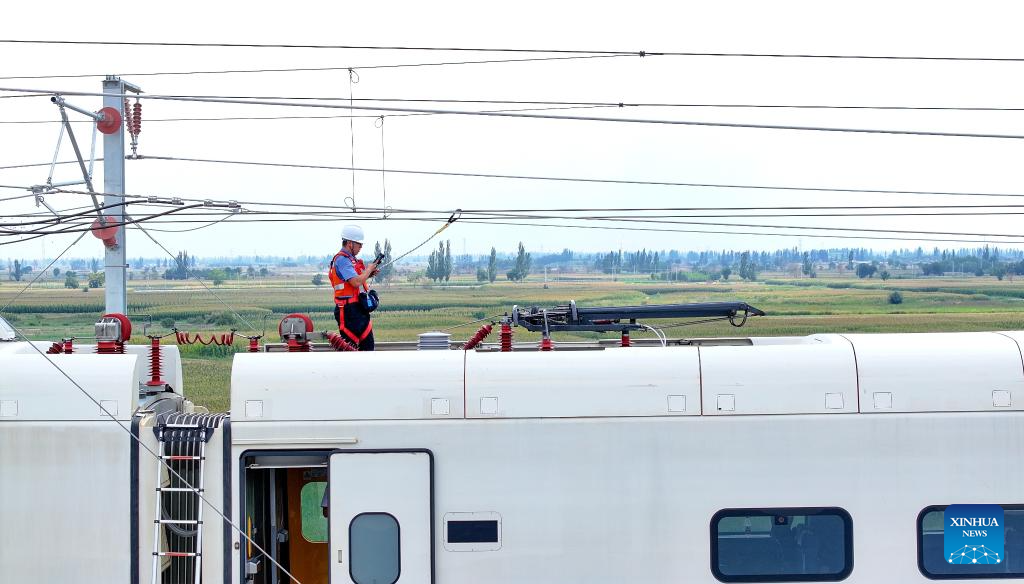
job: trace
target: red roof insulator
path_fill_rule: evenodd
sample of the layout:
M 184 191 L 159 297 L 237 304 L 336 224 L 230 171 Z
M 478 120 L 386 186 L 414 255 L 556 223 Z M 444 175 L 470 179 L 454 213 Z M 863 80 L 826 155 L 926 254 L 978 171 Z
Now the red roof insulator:
M 624 330 L 621 334 L 621 347 L 630 347 L 631 345 L 630 335 L 628 330 Z
M 544 336 L 540 343 L 540 351 L 553 351 L 553 342 L 549 336 Z
M 493 326 L 490 324 L 486 324 L 479 329 L 472 338 L 467 341 L 463 347 L 464 350 L 471 350 L 481 343 L 493 330 Z
M 512 339 L 513 335 L 512 331 L 511 324 L 506 322 L 502 322 L 500 330 L 500 352 L 512 352 Z
M 145 383 L 150 387 L 164 386 L 166 383 L 161 377 L 161 354 L 160 337 L 150 336 L 151 343 L 150 350 L 150 380 Z
M 46 354 L 59 354 L 63 353 L 63 344 L 60 342 L 53 342 L 51 346 L 47 349 Z
M 248 338 L 249 342 L 248 348 L 248 352 L 253 353 L 260 352 L 260 348 L 259 344 L 260 336 L 254 336 Z

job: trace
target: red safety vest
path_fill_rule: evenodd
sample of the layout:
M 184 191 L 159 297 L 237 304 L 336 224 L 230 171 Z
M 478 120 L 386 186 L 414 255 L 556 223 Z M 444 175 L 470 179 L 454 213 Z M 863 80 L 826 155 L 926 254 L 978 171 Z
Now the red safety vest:
M 340 275 L 336 273 L 335 264 L 340 256 L 343 256 L 351 262 L 357 274 L 362 274 L 365 269 L 365 265 L 363 261 L 352 256 L 346 250 L 341 250 L 331 260 L 329 272 L 329 279 L 334 291 L 334 299 L 337 306 L 343 306 L 348 303 L 358 301 L 359 289 L 342 279 Z M 365 282 L 363 288 L 368 291 Z

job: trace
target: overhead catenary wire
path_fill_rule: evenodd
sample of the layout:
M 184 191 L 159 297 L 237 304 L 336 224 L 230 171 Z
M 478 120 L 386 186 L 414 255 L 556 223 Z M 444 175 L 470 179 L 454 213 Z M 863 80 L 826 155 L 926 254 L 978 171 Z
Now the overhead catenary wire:
M 271 116 L 238 116 L 161 118 L 147 119 L 147 123 L 186 122 L 256 121 L 305 120 L 348 119 L 376 119 L 383 116 L 372 114 L 346 114 L 342 115 L 310 116 L 306 115 Z M 593 109 L 620 107 L 616 105 L 578 105 L 576 106 L 555 106 L 505 109 L 480 110 L 484 112 L 524 112 Z M 0 124 L 14 125 L 51 124 L 64 123 L 60 120 L 3 120 Z M 393 118 L 444 115 L 435 113 L 400 113 L 387 116 Z M 89 124 L 94 122 L 87 120 L 69 120 L 73 124 Z
M 132 95 L 126 97 L 140 99 L 208 103 L 307 108 L 342 109 L 352 111 L 433 114 L 531 119 L 604 123 L 707 127 L 787 131 L 841 133 L 986 139 L 1006 139 L 1017 140 L 1024 139 L 1024 135 L 1016 134 L 981 133 L 875 128 L 833 127 L 778 124 L 761 124 L 688 120 L 583 116 L 521 112 L 479 111 L 348 105 L 332 103 L 308 103 L 288 101 L 235 99 L 161 95 Z M 109 96 L 110 94 L 56 90 L 50 90 L 52 94 L 83 96 Z M 0 91 L 37 93 L 47 90 L 16 88 L 0 88 Z
M 168 156 L 140 155 L 136 160 L 153 160 L 289 168 L 373 172 L 451 177 L 484 178 L 562 182 L 571 182 L 641 186 L 651 186 L 766 190 L 810 192 L 827 192 L 953 196 L 1009 197 L 1024 197 L 1024 193 L 1006 193 L 923 190 L 879 189 L 780 185 L 760 185 L 746 184 L 618 179 L 489 173 L 407 169 L 358 167 L 236 160 Z
M 322 101 L 326 102 L 345 101 L 364 103 L 426 103 L 480 105 L 518 105 L 605 108 L 727 109 L 812 110 L 941 111 L 976 112 L 1024 112 L 1024 107 L 1010 106 L 960 106 L 824 104 L 774 104 L 752 103 L 664 102 L 597 101 L 564 101 L 545 99 L 536 100 L 504 99 L 407 98 L 363 97 L 349 99 L 330 96 L 276 96 L 254 95 L 195 95 L 190 97 L 201 97 L 225 99 L 251 99 L 286 101 Z M 207 122 L 228 119 L 331 119 L 339 116 L 269 116 L 264 117 L 206 118 Z M 205 118 L 176 118 L 165 119 L 155 118 L 147 121 L 201 121 Z M 19 121 L 0 121 L 0 123 L 58 123 L 58 120 Z M 73 123 L 94 123 L 88 120 L 74 120 Z M 331 68 L 331 70 L 344 70 L 348 68 Z M 48 96 L 52 94 L 39 94 L 36 96 Z M 355 117 L 377 117 L 371 115 Z
M 249 320 L 244 317 L 229 303 L 222 298 L 191 270 L 186 266 L 182 266 L 187 275 L 191 277 L 210 293 L 223 305 L 229 310 L 243 323 L 248 326 L 252 334 L 256 334 L 257 329 Z M 152 241 L 156 245 L 166 253 L 171 259 L 176 260 L 177 258 L 170 250 L 161 243 L 147 230 L 137 223 L 136 227 Z
M 1010 238 L 1020 238 L 1024 236 L 1020 234 L 1004 234 L 963 232 L 929 231 L 887 229 L 804 226 L 706 222 L 676 221 L 642 220 L 634 221 L 628 218 L 618 218 L 616 219 L 599 219 L 600 221 L 615 222 L 667 223 L 672 224 L 703 226 L 749 228 L 802 230 L 800 231 L 813 230 L 845 231 L 863 233 L 890 233 L 920 235 L 944 235 L 966 237 Z M 177 211 L 181 211 L 203 205 L 208 205 L 212 202 L 207 200 L 200 204 L 166 211 L 152 216 L 146 219 L 154 219 Z M 542 216 L 532 215 L 522 219 L 547 219 L 572 220 L 572 218 L 556 216 Z M 475 223 L 508 224 L 483 217 L 478 217 L 471 221 Z M 74 232 L 73 228 L 65 227 L 52 233 L 63 233 Z M 424 220 L 437 220 L 429 217 L 409 218 L 407 219 Z M 84 194 L 84 191 L 66 191 L 62 190 L 59 192 L 75 192 Z M 507 221 L 516 217 L 498 217 Z M 599 227 L 610 229 L 624 229 L 620 227 Z M 531 223 L 520 221 L 520 225 L 531 225 Z M 450 216 L 448 225 L 454 221 Z M 854 238 L 851 236 L 836 236 L 846 238 Z M 23 235 L 22 231 L 12 235 Z M 133 220 L 124 223 L 133 223 L 138 222 Z M 380 211 L 380 209 L 373 209 L 369 211 Z M 910 238 L 912 239 L 925 240 L 921 238 Z M 335 220 L 335 216 L 327 220 Z M 459 215 L 465 212 L 459 210 Z M 653 229 L 639 229 L 643 231 Z M 239 222 L 246 220 L 240 218 Z M 302 219 L 306 221 L 311 219 Z
M 172 76 L 273 73 L 314 72 L 335 72 L 350 69 L 364 69 L 369 70 L 447 66 L 497 64 L 531 63 L 557 61 L 627 57 L 640 57 L 635 53 L 630 54 L 580 55 L 475 60 L 361 65 L 357 66 L 305 67 L 242 69 L 145 72 L 121 73 L 121 77 Z M 1 76 L 0 80 L 31 79 L 67 79 L 104 77 L 106 73 L 101 74 L 79 74 L 19 75 Z
M 834 53 L 798 53 L 695 51 L 667 51 L 546 48 L 468 47 L 423 46 L 403 45 L 362 45 L 204 42 L 134 41 L 114 41 L 51 39 L 0 39 L 1 44 L 43 44 L 66 45 L 174 47 L 211 48 L 306 49 L 453 52 L 507 53 L 528 54 L 577 55 L 617 55 L 748 58 L 867 60 L 979 62 L 1024 62 L 1024 57 L 959 56 L 842 54 Z

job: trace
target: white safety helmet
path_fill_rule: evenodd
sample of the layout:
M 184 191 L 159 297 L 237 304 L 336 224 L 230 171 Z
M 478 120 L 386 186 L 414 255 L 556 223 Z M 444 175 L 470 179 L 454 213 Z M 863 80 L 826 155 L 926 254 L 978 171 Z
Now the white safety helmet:
M 363 243 L 364 239 L 364 233 L 362 228 L 356 225 L 345 225 L 342 230 L 342 239 L 356 242 Z

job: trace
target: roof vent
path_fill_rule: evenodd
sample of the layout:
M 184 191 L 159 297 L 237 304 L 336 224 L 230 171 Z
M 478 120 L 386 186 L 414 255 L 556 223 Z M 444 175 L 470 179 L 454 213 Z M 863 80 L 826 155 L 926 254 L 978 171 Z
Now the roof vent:
M 15 341 L 17 336 L 13 328 L 7 321 L 0 317 L 0 342 L 6 342 Z
M 423 333 L 418 335 L 418 350 L 446 350 L 450 349 L 450 334 L 437 331 Z

